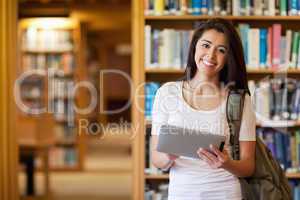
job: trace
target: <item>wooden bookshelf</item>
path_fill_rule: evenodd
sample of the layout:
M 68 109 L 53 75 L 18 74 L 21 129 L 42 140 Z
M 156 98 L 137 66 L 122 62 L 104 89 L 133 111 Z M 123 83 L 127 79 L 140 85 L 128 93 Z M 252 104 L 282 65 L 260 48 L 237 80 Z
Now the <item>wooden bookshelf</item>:
M 275 73 L 281 74 L 285 73 L 290 74 L 300 74 L 300 69 L 295 69 L 279 70 L 275 71 L 270 69 L 247 69 L 247 73 L 250 74 L 277 74 Z M 146 68 L 145 73 L 150 74 L 182 74 L 184 73 L 184 69 L 165 68 L 164 68 Z
M 156 174 L 158 175 L 152 174 L 145 174 L 145 179 L 148 180 L 168 180 L 169 178 L 169 174 Z
M 290 179 L 300 179 L 300 173 L 286 173 L 286 177 Z
M 134 0 L 132 8 L 133 16 L 132 14 L 133 24 L 132 28 L 133 40 L 132 76 L 134 83 L 134 87 L 140 85 L 147 81 L 157 81 L 162 83 L 171 80 L 177 80 L 172 77 L 178 77 L 183 75 L 185 69 L 175 69 L 171 66 L 168 68 L 153 68 L 149 66 L 145 66 L 145 28 L 144 30 L 145 25 L 150 25 L 157 29 L 169 28 L 190 30 L 193 29 L 193 23 L 200 20 L 204 20 L 212 18 L 219 17 L 232 20 L 235 25 L 239 23 L 247 23 L 256 27 L 267 27 L 274 23 L 284 24 L 283 29 L 290 28 L 297 31 L 298 29 L 296 24 L 300 22 L 300 16 L 202 16 L 183 15 L 179 16 L 145 16 L 144 14 L 143 1 Z M 159 181 L 168 181 L 168 174 L 160 174 L 156 175 L 150 174 L 145 174 L 145 147 L 146 141 L 145 137 L 146 129 L 151 128 L 151 120 L 146 120 L 143 112 L 140 112 L 137 107 L 133 107 L 132 112 L 132 119 L 134 124 L 139 125 L 137 129 L 138 133 L 133 143 L 133 195 L 134 200 L 144 200 L 144 191 L 146 182 L 151 181 L 159 182 Z M 272 69 L 255 69 L 248 68 L 247 72 L 252 79 L 259 80 L 266 75 L 285 74 L 299 79 L 300 69 L 293 69 L 273 71 Z M 275 126 L 280 128 L 291 127 L 296 127 L 300 126 L 300 122 L 287 122 L 287 126 L 277 122 L 267 123 L 258 122 L 256 126 Z M 134 99 L 132 104 L 137 104 L 139 108 L 144 108 L 144 99 L 140 98 L 141 99 Z M 291 179 L 300 179 L 300 173 L 286 173 L 287 177 Z M 144 96 L 144 90 L 140 90 L 136 95 Z
M 23 48 L 22 53 L 33 54 L 57 54 L 70 53 L 74 51 L 72 49 L 68 49 L 54 50 L 30 50 L 24 49 Z
M 150 174 L 152 175 L 148 174 L 145 174 L 145 179 L 148 180 L 167 180 L 169 179 L 169 175 L 167 174 Z M 290 179 L 300 179 L 300 173 L 286 173 L 286 177 Z
M 85 101 L 86 95 L 77 95 L 74 97 L 69 98 L 66 95 L 68 89 L 65 83 L 75 84 L 79 81 L 84 80 L 86 75 L 85 70 L 83 40 L 84 34 L 82 33 L 84 28 L 80 22 L 70 18 L 52 18 L 30 18 L 20 20 L 18 37 L 20 46 L 19 57 L 19 66 L 17 72 L 18 76 L 29 70 L 39 69 L 44 70 L 45 74 L 49 73 L 50 69 L 60 69 L 63 73 L 57 74 L 57 70 L 53 75 L 42 77 L 38 77 L 43 82 L 43 86 L 38 89 L 42 97 L 40 99 L 30 98 L 26 99 L 36 104 L 38 99 L 40 104 L 48 108 L 47 111 L 51 117 L 52 122 L 50 127 L 54 144 L 50 148 L 50 154 L 58 150 L 64 155 L 59 158 L 53 158 L 53 160 L 58 159 L 63 159 L 64 165 L 52 166 L 49 170 L 56 171 L 77 171 L 83 169 L 84 161 L 84 134 L 77 133 L 77 119 L 81 116 L 69 110 L 73 109 L 70 102 L 80 102 Z M 26 119 L 26 123 L 41 116 L 34 116 L 19 112 L 19 115 Z M 51 30 L 48 34 L 56 33 L 52 36 L 51 45 L 48 40 L 44 38 L 43 34 L 37 34 L 40 32 L 46 32 Z M 35 129 L 35 134 L 43 135 L 45 127 L 49 128 L 49 126 L 39 126 L 39 129 Z M 30 35 L 30 41 L 27 34 L 29 29 L 35 31 L 34 35 Z M 75 165 L 69 163 L 71 162 L 66 160 L 66 156 L 76 163 Z M 69 133 L 76 138 L 71 141 Z M 61 46 L 53 46 L 53 41 Z M 37 86 L 41 83 L 33 83 L 32 86 Z M 39 55 L 43 61 L 38 62 Z M 35 59 L 37 64 L 32 64 Z M 72 117 L 68 117 L 71 112 Z M 62 134 L 65 138 L 60 138 Z M 47 29 L 43 28 L 47 25 Z M 63 60 L 65 55 L 67 58 Z M 60 106 L 60 111 L 57 110 Z M 33 130 L 27 130 L 30 132 Z
M 300 121 L 294 121 L 290 120 L 284 121 L 276 121 L 270 120 L 268 121 L 257 121 L 256 125 L 259 127 L 269 127 L 278 128 L 295 127 L 300 127 Z M 147 128 L 151 128 L 152 121 L 150 120 L 146 120 L 145 123 Z
M 149 15 L 144 17 L 145 20 L 170 20 L 174 21 L 187 20 L 205 20 L 214 18 L 218 17 L 234 21 L 284 21 L 282 22 L 289 21 L 298 21 L 300 20 L 300 16 L 216 16 L 200 15 L 196 16 L 192 15 L 178 15 L 180 16 L 171 15 L 153 16 Z

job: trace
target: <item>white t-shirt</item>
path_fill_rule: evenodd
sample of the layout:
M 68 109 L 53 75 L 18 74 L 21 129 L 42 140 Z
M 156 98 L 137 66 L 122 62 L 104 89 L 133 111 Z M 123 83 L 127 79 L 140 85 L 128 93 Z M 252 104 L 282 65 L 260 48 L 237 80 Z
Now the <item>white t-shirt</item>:
M 181 156 L 175 161 L 175 165 L 170 169 L 169 182 L 169 193 L 168 200 L 242 200 L 239 181 L 236 176 L 223 169 L 213 169 L 204 161 Z M 183 81 L 177 82 L 169 82 L 165 84 L 157 91 L 154 102 L 152 116 L 152 135 L 158 135 L 161 125 L 167 124 L 198 130 L 209 132 L 213 134 L 225 135 L 227 139 L 225 147 L 229 152 L 229 128 L 226 119 L 226 101 L 224 101 L 216 109 L 207 111 L 202 111 L 194 109 L 183 99 L 182 91 Z M 255 113 L 253 112 L 250 95 L 246 95 L 245 98 L 243 114 L 240 132 L 240 141 L 255 141 Z

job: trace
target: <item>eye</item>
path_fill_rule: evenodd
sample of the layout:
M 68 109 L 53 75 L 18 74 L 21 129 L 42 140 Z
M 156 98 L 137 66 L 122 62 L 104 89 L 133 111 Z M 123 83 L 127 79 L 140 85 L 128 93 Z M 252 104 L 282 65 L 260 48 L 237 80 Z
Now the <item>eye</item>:
M 226 54 L 227 50 L 223 47 L 219 47 L 218 50 L 220 53 L 225 54 Z
M 207 49 L 208 48 L 210 47 L 210 44 L 206 43 L 202 43 L 201 46 Z

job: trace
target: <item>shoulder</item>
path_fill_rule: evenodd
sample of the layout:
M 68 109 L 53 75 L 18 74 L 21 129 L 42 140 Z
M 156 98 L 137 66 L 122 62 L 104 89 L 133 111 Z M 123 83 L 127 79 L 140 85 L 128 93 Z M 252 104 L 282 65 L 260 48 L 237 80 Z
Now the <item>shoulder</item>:
M 165 83 L 158 89 L 158 93 L 161 95 L 174 95 L 179 94 L 179 93 L 181 90 L 181 83 L 183 82 L 179 81 L 174 81 L 172 82 L 167 82 Z
M 245 96 L 244 100 L 245 104 L 246 105 L 252 107 L 253 103 L 252 102 L 252 96 L 249 95 L 251 94 L 246 93 Z

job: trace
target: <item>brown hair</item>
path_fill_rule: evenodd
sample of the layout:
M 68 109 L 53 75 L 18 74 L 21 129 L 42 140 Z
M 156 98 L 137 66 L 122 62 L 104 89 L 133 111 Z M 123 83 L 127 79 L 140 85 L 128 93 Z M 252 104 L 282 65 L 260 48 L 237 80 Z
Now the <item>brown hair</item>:
M 193 78 L 196 74 L 197 68 L 194 57 L 195 55 L 196 44 L 202 35 L 205 31 L 213 29 L 221 33 L 224 33 L 228 41 L 229 48 L 228 49 L 228 56 L 226 60 L 225 66 L 223 68 L 219 73 L 219 80 L 225 85 L 229 84 L 233 84 L 233 88 L 238 89 L 245 89 L 249 91 L 247 82 L 247 75 L 242 44 L 238 33 L 233 25 L 230 21 L 223 19 L 219 18 L 216 18 L 201 22 L 195 31 L 191 40 L 189 50 L 187 64 L 184 76 L 184 80 L 189 80 Z

